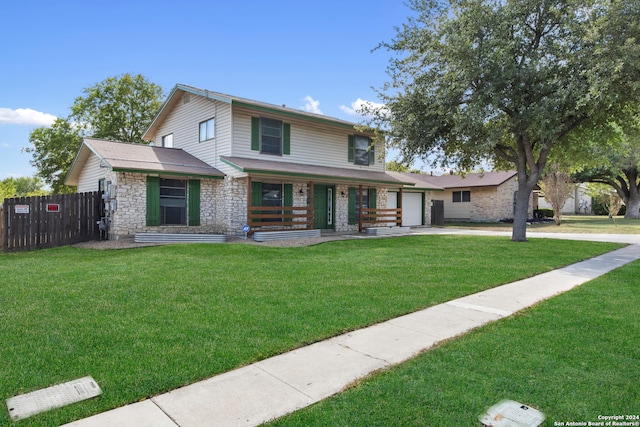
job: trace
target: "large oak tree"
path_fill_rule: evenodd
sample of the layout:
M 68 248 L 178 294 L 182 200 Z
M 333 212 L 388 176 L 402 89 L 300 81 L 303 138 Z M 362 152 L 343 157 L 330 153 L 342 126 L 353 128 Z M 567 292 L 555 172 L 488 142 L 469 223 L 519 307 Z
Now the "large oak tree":
M 580 143 L 580 153 L 569 152 L 564 154 L 580 166 L 574 175 L 574 179 L 583 182 L 590 182 L 606 184 L 614 190 L 626 205 L 625 218 L 640 218 L 640 109 L 623 119 L 619 123 L 611 122 L 597 129 L 579 133 Z
M 163 92 L 161 87 L 151 82 L 141 75 L 124 74 L 120 76 L 112 77 L 84 89 L 84 95 L 76 98 L 71 108 L 71 115 L 67 118 L 58 118 L 50 128 L 40 128 L 32 131 L 29 138 L 31 145 L 24 150 L 32 154 L 31 164 L 37 169 L 37 175 L 50 185 L 54 193 L 73 192 L 73 188 L 64 185 L 65 178 L 82 141 L 83 136 L 127 142 L 144 143 L 142 136 L 162 104 Z
M 388 71 L 391 80 L 379 91 L 387 107 L 377 111 L 375 124 L 386 130 L 389 144 L 400 149 L 405 161 L 417 158 L 431 159 L 443 166 L 456 166 L 465 171 L 489 160 L 517 170 L 518 186 L 512 240 L 525 242 L 529 198 L 542 173 L 553 150 L 561 150 L 573 141 L 567 136 L 576 129 L 604 119 L 640 93 L 639 67 L 640 63 L 640 2 L 628 0 L 580 0 L 572 1 L 550 0 L 452 0 L 448 2 L 432 0 L 409 0 L 413 15 L 398 31 L 394 40 L 381 45 L 396 54 L 390 61 Z

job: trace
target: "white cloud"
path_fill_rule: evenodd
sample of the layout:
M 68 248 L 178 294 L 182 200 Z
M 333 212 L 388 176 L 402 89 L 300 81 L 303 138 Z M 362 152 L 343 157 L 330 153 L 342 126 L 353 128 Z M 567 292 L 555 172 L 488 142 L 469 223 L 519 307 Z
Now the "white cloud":
M 5 124 L 30 125 L 31 126 L 51 126 L 56 119 L 56 116 L 49 114 L 40 112 L 30 109 L 19 108 L 14 110 L 9 108 L 0 108 L 0 125 Z
M 350 107 L 342 105 L 338 108 L 347 114 L 354 116 L 371 116 L 368 114 L 364 114 L 363 109 L 366 108 L 369 110 L 376 110 L 385 111 L 386 107 L 384 104 L 368 101 L 358 98 L 356 101 L 352 102 Z
M 305 101 L 304 109 L 305 111 L 317 114 L 324 114 L 319 108 L 320 101 L 314 100 L 311 96 L 307 95 L 303 100 Z
M 0 147 L 5 148 L 10 148 L 10 145 L 7 143 L 0 143 Z

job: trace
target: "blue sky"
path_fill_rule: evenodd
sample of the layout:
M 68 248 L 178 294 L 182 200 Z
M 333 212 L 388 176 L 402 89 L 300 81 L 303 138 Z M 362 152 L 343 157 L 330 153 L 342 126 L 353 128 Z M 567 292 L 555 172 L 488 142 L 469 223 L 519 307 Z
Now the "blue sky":
M 372 51 L 380 42 L 391 40 L 395 34 L 394 28 L 405 23 L 411 12 L 400 0 L 259 0 L 163 1 L 112 0 L 108 2 L 57 0 L 6 0 L 0 7 L 0 37 L 4 45 L 0 58 L 0 180 L 12 176 L 31 176 L 36 173 L 29 163 L 31 156 L 20 151 L 29 145 L 29 134 L 33 129 L 50 124 L 54 118 L 67 116 L 75 98 L 83 94 L 82 90 L 110 77 L 126 73 L 141 74 L 162 87 L 167 95 L 175 84 L 179 83 L 270 103 L 311 111 L 356 122 L 363 120 L 352 111 L 360 100 L 379 102 L 375 90 L 387 80 L 386 69 L 391 53 L 383 49 Z

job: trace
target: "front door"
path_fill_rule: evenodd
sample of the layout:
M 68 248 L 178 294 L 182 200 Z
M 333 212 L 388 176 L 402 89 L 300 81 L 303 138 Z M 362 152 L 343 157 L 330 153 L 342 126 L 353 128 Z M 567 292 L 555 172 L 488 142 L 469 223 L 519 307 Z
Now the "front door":
M 332 186 L 316 184 L 314 187 L 314 229 L 334 229 L 333 220 L 334 189 Z

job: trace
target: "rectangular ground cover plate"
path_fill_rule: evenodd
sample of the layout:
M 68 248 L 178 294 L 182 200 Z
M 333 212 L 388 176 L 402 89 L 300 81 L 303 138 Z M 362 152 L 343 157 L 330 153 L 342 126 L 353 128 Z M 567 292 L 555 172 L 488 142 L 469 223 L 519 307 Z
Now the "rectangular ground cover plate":
M 60 384 L 7 399 L 7 406 L 11 420 L 17 421 L 48 410 L 64 406 L 101 395 L 102 391 L 95 380 L 92 377 L 88 376 L 61 384 Z
M 545 417 L 543 413 L 535 409 L 514 401 L 509 400 L 505 400 L 489 408 L 487 412 L 479 417 L 481 423 L 487 427 L 537 427 L 544 421 Z

